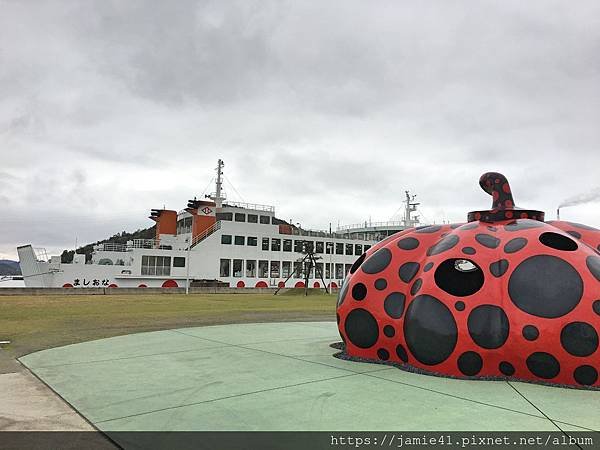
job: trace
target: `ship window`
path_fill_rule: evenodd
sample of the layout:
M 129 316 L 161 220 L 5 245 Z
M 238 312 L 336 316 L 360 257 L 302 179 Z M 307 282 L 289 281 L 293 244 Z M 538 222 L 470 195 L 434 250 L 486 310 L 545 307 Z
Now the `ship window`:
M 303 273 L 305 278 L 307 273 L 308 275 L 309 280 L 310 279 L 314 278 L 314 266 L 311 266 L 311 264 L 307 262 L 305 263 L 304 264 L 304 271 Z
M 371 245 L 364 245 L 364 252 L 367 252 L 371 247 Z
M 344 276 L 344 268 L 343 264 L 338 264 L 340 263 L 336 264 L 335 265 L 335 278 L 340 279 L 342 279 Z
M 314 242 L 312 241 L 304 241 L 303 250 L 303 252 L 308 253 L 310 252 L 311 254 L 314 250 Z
M 262 238 L 262 250 L 268 251 L 269 249 L 269 238 Z
M 282 277 L 286 278 L 290 276 L 291 268 L 291 262 L 289 261 L 283 261 L 282 264 Z
M 294 243 L 294 252 L 301 253 L 303 249 L 303 245 L 304 241 L 302 240 L 295 240 Z
M 260 218 L 260 223 L 263 224 L 270 224 L 270 217 L 268 216 L 261 215 Z
M 317 278 L 321 278 L 323 275 L 323 263 L 316 263 L 315 268 L 315 277 Z
M 271 250 L 274 251 L 280 251 L 281 247 L 281 239 L 277 238 L 272 238 L 271 245 Z
M 221 243 L 223 244 L 230 245 L 232 242 L 232 236 L 230 235 L 225 235 L 225 234 L 221 236 Z
M 242 269 L 243 271 L 243 260 L 239 259 L 234 259 L 233 262 L 233 277 L 241 278 L 243 274 Z
M 191 233 L 192 223 L 193 218 L 191 217 L 186 217 L 177 221 L 177 226 L 176 233 L 178 234 Z
M 278 261 L 271 261 L 270 270 L 270 274 L 271 278 L 279 278 L 280 272 L 280 262 Z
M 302 263 L 300 262 L 294 262 L 294 278 L 302 278 Z
M 345 267 L 345 274 L 349 274 L 348 273 L 350 270 L 352 266 L 351 264 L 346 264 Z
M 141 275 L 156 275 L 161 276 L 166 275 L 170 275 L 171 261 L 171 257 L 155 256 L 142 256 L 142 262 Z
M 216 213 L 216 219 L 217 221 L 221 220 L 226 221 L 232 221 L 233 219 L 233 213 L 229 212 L 223 212 L 219 213 Z
M 246 263 L 246 277 L 252 277 L 252 278 L 256 277 L 256 260 L 247 260 Z
M 286 252 L 291 252 L 292 250 L 292 240 L 290 239 L 284 239 L 283 242 L 283 251 Z
M 336 254 L 341 255 L 343 255 L 343 250 L 344 248 L 342 243 L 336 243 L 335 246 Z
M 268 273 L 269 265 L 268 261 L 264 260 L 259 260 L 258 267 L 258 274 L 259 278 L 268 278 Z
M 249 236 L 247 239 L 247 245 L 250 246 L 257 246 L 257 237 L 255 237 Z
M 174 257 L 173 260 L 173 267 L 185 267 L 186 258 L 184 257 Z
M 245 236 L 238 236 L 236 234 L 235 238 L 234 243 L 236 245 L 245 245 Z
M 243 213 L 235 213 L 235 221 L 238 222 L 245 222 L 246 220 L 246 215 Z
M 320 241 L 317 241 L 316 244 L 315 249 L 315 253 L 323 253 L 324 251 L 324 242 Z
M 221 259 L 220 262 L 220 276 L 223 277 L 229 277 L 230 275 L 230 267 L 231 261 L 228 259 Z
M 327 279 L 331 279 L 331 265 L 330 263 L 326 263 L 325 266 L 325 278 Z
M 326 245 L 326 254 L 332 254 L 334 246 L 333 242 L 327 242 Z
M 362 245 L 360 244 L 356 244 L 355 247 L 355 255 L 361 255 L 362 253 Z
M 258 215 L 254 214 L 249 214 L 248 213 L 247 218 L 248 223 L 258 223 Z
M 353 255 L 353 244 L 346 244 L 346 255 Z

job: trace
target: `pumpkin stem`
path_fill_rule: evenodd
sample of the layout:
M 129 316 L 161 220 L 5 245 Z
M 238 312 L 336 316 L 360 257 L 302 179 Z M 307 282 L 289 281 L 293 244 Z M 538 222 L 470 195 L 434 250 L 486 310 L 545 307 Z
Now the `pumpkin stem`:
M 492 196 L 492 209 L 502 210 L 514 208 L 514 202 L 510 186 L 505 176 L 499 173 L 493 172 L 487 172 L 480 177 L 479 183 L 483 190 Z

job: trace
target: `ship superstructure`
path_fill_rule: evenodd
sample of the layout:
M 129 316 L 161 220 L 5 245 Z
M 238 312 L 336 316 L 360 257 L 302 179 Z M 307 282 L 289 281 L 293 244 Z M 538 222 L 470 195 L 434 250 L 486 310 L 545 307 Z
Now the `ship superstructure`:
M 72 263 L 62 263 L 60 256 L 47 257 L 29 245 L 18 247 L 18 253 L 26 287 L 185 287 L 199 283 L 220 282 L 233 287 L 305 287 L 306 273 L 302 261 L 308 244 L 319 259 L 308 275 L 309 287 L 323 287 L 320 272 L 327 286 L 335 288 L 341 285 L 354 260 L 368 249 L 378 240 L 374 233 L 332 232 L 307 230 L 276 217 L 274 206 L 233 202 L 227 200 L 222 190 L 223 160 L 218 160 L 215 192 L 202 199 L 191 199 L 184 210 L 151 209 L 150 219 L 156 222 L 156 239 L 139 239 L 120 244 L 108 242 L 95 246 L 91 260 L 86 263 L 85 255 L 75 254 Z

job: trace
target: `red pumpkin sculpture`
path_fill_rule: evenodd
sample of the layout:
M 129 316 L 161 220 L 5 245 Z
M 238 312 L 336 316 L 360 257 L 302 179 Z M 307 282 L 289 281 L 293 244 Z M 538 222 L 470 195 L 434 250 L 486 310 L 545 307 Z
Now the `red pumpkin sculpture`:
M 599 347 L 600 313 L 600 230 L 580 224 L 558 221 L 545 223 L 544 212 L 515 208 L 507 178 L 498 173 L 485 173 L 480 180 L 480 186 L 493 197 L 492 210 L 470 212 L 466 224 L 438 225 L 408 229 L 394 235 L 379 243 L 355 261 L 339 294 L 337 309 L 338 324 L 348 357 L 392 362 L 426 373 L 463 378 L 516 379 L 580 387 L 599 387 L 600 353 Z

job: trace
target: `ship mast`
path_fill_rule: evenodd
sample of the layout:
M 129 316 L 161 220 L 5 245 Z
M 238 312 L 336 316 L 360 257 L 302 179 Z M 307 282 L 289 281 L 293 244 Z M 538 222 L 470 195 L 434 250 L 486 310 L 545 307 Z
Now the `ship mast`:
M 413 201 L 416 199 L 416 195 L 410 195 L 409 191 L 405 191 L 406 200 L 403 202 L 406 203 L 404 218 L 404 227 L 412 227 L 419 223 L 418 218 L 411 218 L 411 213 L 417 211 L 417 207 L 420 203 Z
M 222 191 L 222 179 L 224 163 L 220 158 L 218 161 L 218 165 L 216 169 L 217 173 L 216 182 L 216 191 L 214 195 L 208 196 L 211 200 L 215 201 L 216 208 L 221 208 L 224 200 L 226 199 Z

